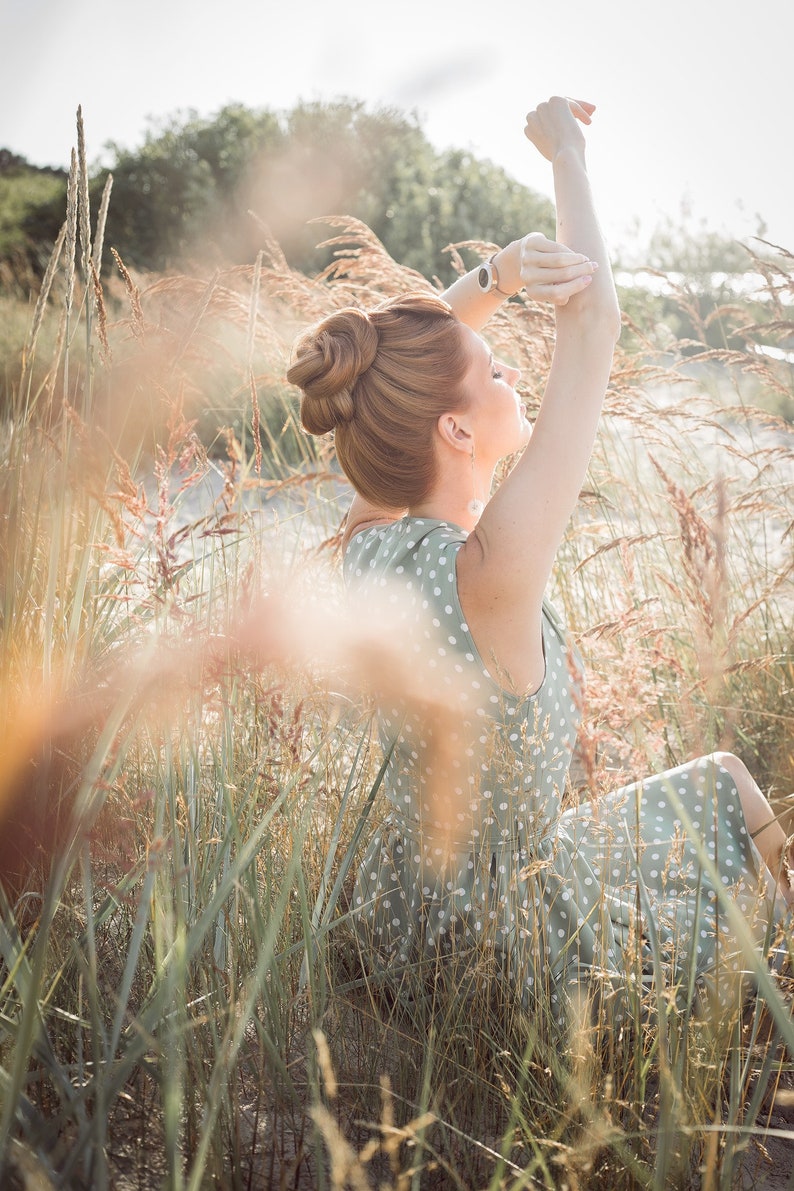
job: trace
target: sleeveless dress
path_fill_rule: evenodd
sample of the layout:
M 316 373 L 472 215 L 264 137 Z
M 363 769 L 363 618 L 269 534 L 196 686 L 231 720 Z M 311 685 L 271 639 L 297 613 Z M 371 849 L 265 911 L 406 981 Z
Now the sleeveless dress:
M 649 986 L 662 961 L 665 979 L 683 1001 L 703 985 L 719 954 L 738 970 L 742 956 L 717 910 L 714 872 L 760 933 L 775 907 L 755 845 L 750 841 L 733 778 L 711 757 L 702 758 L 577 806 L 566 783 L 580 715 L 582 666 L 552 608 L 544 603 L 542 625 L 545 677 L 537 693 L 521 699 L 510 693 L 493 664 L 478 653 L 459 602 L 455 559 L 468 534 L 453 523 L 409 517 L 353 535 L 345 555 L 344 574 L 352 598 L 362 610 L 380 600 L 395 610 L 403 657 L 421 690 L 425 675 L 432 695 L 419 704 L 384 690 L 378 701 L 379 733 L 388 761 L 382 784 L 389 808 L 360 865 L 354 896 L 355 921 L 372 957 L 393 972 L 438 957 L 486 955 L 513 982 L 527 1005 L 547 1004 L 556 1023 L 564 1025 L 583 991 L 619 1019 L 626 1010 L 629 983 Z M 453 845 L 443 833 L 452 809 Z

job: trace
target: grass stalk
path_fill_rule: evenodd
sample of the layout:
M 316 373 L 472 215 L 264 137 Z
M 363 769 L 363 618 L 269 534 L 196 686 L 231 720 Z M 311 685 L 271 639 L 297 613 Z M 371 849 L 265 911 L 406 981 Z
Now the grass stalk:
M 753 988 L 754 1007 L 733 1003 L 718 1017 L 699 1010 L 694 968 L 683 988 L 669 989 L 647 889 L 637 884 L 638 918 L 647 924 L 655 979 L 649 997 L 638 952 L 627 954 L 629 1022 L 616 1034 L 599 1021 L 561 1052 L 540 997 L 531 1018 L 486 967 L 460 982 L 447 970 L 365 966 L 348 896 L 367 833 L 377 821 L 387 763 L 374 748 L 370 719 L 348 688 L 306 670 L 244 666 L 234 650 L 158 682 L 159 665 L 233 632 L 241 603 L 291 576 L 317 591 L 335 591 L 340 485 L 329 447 L 309 448 L 280 377 L 296 325 L 342 303 L 375 299 L 403 276 L 367 236 L 341 272 L 310 285 L 269 250 L 248 270 L 218 270 L 209 278 L 134 278 L 119 260 L 128 306 L 101 331 L 99 276 L 111 189 L 107 183 L 92 236 L 81 116 L 64 225 L 44 276 L 22 356 L 2 485 L 12 529 L 3 532 L 2 699 L 13 728 L 34 670 L 47 712 L 88 689 L 97 702 L 70 754 L 47 715 L 35 755 L 37 782 L 25 788 L 68 824 L 64 836 L 15 893 L 0 892 L 0 1170 L 10 1177 L 23 1150 L 57 1181 L 106 1186 L 133 1174 L 114 1140 L 126 1112 L 151 1143 L 152 1165 L 139 1179 L 175 1188 L 254 1184 L 261 1175 L 330 1187 L 375 1176 L 394 1191 L 432 1186 L 507 1188 L 667 1189 L 702 1165 L 704 1186 L 727 1189 L 744 1176 L 755 1140 L 781 1141 L 786 1130 L 764 1122 L 772 1086 L 788 1090 L 794 1035 L 784 977 L 769 972 L 769 957 L 782 942 L 771 924 L 759 937 L 739 913 L 702 844 L 696 853 Z M 620 352 L 591 483 L 566 539 L 555 595 L 592 666 L 583 733 L 590 761 L 582 786 L 588 796 L 722 744 L 757 750 L 766 789 L 785 791 L 794 779 L 790 758 L 790 424 L 757 414 L 745 388 L 774 383 L 723 358 L 663 367 L 646 354 Z M 512 302 L 493 334 L 509 336 L 530 387 L 540 388 L 551 332 L 539 313 Z M 208 459 L 192 421 L 211 400 L 224 412 Z M 130 410 L 114 439 L 99 407 L 106 388 L 112 405 Z M 215 505 L 197 500 L 198 474 L 222 479 Z M 136 426 L 133 411 L 157 397 L 160 422 Z M 668 798 L 690 839 L 698 836 L 674 789 Z M 48 336 L 54 344 L 47 378 L 37 380 Z M 157 454 L 154 476 L 144 476 L 145 444 Z M 714 454 L 724 475 L 718 485 L 708 471 Z M 371 1098 L 380 1087 L 380 1120 L 372 1120 Z M 62 788 L 52 783 L 68 759 Z

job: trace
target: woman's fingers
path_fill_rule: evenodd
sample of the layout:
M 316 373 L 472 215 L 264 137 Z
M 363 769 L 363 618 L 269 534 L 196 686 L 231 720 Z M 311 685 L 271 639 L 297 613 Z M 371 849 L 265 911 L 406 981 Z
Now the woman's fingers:
M 538 301 L 550 302 L 556 305 L 563 305 L 575 294 L 579 292 L 589 284 L 597 265 L 584 254 L 574 252 L 562 244 L 551 240 L 539 233 L 532 233 L 523 240 L 521 251 L 520 274 L 522 284 L 528 296 Z
M 522 279 L 525 287 L 533 283 L 539 285 L 557 284 L 575 279 L 582 276 L 592 275 L 597 267 L 597 263 L 585 259 L 574 263 L 562 262 L 552 267 L 529 267 L 526 271 L 522 271 Z
M 556 283 L 548 283 L 536 287 L 536 291 L 531 295 L 538 301 L 547 301 L 556 306 L 566 305 L 570 298 L 584 290 L 592 282 L 592 271 L 567 281 Z
M 549 302 L 555 305 L 564 305 L 571 297 L 585 289 L 592 281 L 593 272 L 592 267 L 587 271 L 582 271 L 566 277 L 561 276 L 551 280 L 547 276 L 543 278 L 533 278 L 525 284 L 524 289 L 528 296 L 537 302 Z
M 590 124 L 592 115 L 595 110 L 595 105 L 587 101 L 581 100 L 576 100 L 569 97 L 568 101 L 571 108 L 572 113 L 585 124 Z
M 544 253 L 534 254 L 522 264 L 522 273 L 535 271 L 567 273 L 572 276 L 582 271 L 588 271 L 592 272 L 596 265 L 587 255 L 572 252 Z M 563 281 L 568 277 L 562 277 Z
M 522 262 L 525 255 L 532 251 L 543 253 L 569 253 L 572 251 L 565 245 L 549 239 L 543 233 L 537 232 L 532 232 L 524 237 L 522 243 Z
M 573 251 L 567 245 L 550 239 L 540 232 L 533 232 L 524 237 L 521 247 L 521 258 L 522 264 L 534 255 L 539 263 L 549 263 L 548 258 L 565 256 L 570 261 L 587 259 L 584 255 Z

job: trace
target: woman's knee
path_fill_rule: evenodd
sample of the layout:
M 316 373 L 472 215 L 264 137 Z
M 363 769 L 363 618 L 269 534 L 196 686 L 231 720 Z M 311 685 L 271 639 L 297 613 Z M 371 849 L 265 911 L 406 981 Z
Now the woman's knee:
M 755 785 L 752 775 L 742 760 L 734 754 L 724 751 L 717 751 L 712 754 L 714 762 L 728 772 L 740 789 Z
M 776 838 L 775 816 L 771 806 L 744 763 L 733 754 L 726 752 L 716 752 L 713 756 L 716 763 L 730 775 L 736 787 L 748 831 L 753 835 L 765 829 L 768 839 Z

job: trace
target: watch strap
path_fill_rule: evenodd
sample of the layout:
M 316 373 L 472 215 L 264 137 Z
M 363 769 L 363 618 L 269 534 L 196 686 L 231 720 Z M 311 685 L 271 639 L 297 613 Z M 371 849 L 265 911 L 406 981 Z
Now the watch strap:
M 498 252 L 492 254 L 488 261 L 492 275 L 492 283 L 491 290 L 494 290 L 501 295 L 509 298 L 515 296 L 516 291 L 506 291 L 500 288 L 499 283 L 499 274 L 495 262 Z

